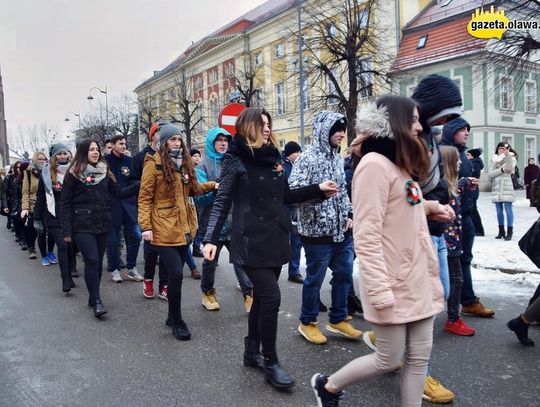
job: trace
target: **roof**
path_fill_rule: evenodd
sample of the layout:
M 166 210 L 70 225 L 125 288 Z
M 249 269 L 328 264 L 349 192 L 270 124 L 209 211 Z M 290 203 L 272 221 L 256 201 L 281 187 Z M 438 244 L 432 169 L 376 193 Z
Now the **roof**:
M 240 16 L 234 20 L 205 37 L 193 43 L 172 62 L 160 71 L 155 71 L 153 76 L 137 86 L 136 91 L 179 67 L 190 58 L 200 55 L 209 50 L 217 46 L 241 35 L 248 29 L 260 24 L 281 13 L 288 10 L 297 4 L 297 0 L 270 0 Z
M 391 73 L 411 69 L 428 64 L 465 56 L 480 52 L 485 49 L 488 40 L 475 38 L 469 35 L 467 31 L 467 25 L 471 18 L 472 10 L 487 2 L 483 0 L 468 1 L 464 0 L 451 0 L 447 6 L 442 6 L 446 1 L 435 2 L 424 10 L 407 25 L 402 30 L 403 35 L 397 56 L 390 70 Z M 418 48 L 421 37 L 427 37 L 424 48 Z

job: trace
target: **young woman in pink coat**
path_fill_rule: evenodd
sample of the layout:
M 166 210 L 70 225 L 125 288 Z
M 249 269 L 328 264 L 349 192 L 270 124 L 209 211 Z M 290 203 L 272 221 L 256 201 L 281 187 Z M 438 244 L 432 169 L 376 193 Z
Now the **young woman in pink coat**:
M 376 352 L 353 360 L 332 375 L 315 374 L 311 382 L 320 406 L 337 406 L 346 386 L 397 369 L 403 360 L 401 374 L 401 406 L 420 406 L 433 339 L 433 316 L 444 310 L 443 291 L 439 276 L 438 260 L 434 252 L 426 219 L 426 214 L 446 211 L 445 207 L 434 202 L 425 203 L 416 180 L 424 178 L 429 166 L 428 152 L 424 142 L 418 137 L 423 128 L 418 121 L 418 110 L 414 101 L 406 97 L 389 95 L 379 98 L 375 104 L 360 112 L 357 119 L 357 137 L 351 145 L 358 160 L 352 183 L 352 194 L 354 221 L 353 231 L 355 248 L 360 268 L 360 290 L 365 319 L 372 323 L 377 340 Z

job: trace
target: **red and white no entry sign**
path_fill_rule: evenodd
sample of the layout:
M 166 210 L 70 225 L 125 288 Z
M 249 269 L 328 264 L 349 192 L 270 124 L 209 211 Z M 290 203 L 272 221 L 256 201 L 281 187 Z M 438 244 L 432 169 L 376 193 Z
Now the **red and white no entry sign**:
M 237 103 L 231 103 L 224 107 L 219 116 L 219 123 L 220 127 L 228 131 L 231 135 L 235 135 L 236 131 L 235 124 L 238 117 L 245 108 L 245 106 L 241 104 Z

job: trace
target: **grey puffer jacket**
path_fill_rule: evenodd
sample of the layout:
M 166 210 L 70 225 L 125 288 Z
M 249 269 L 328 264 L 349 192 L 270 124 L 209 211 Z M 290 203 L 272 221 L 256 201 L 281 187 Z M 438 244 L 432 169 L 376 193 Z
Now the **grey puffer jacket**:
M 290 188 L 292 189 L 321 183 L 327 180 L 333 180 L 338 184 L 340 191 L 336 196 L 321 202 L 306 202 L 298 205 L 298 232 L 301 236 L 313 238 L 318 237 L 327 237 L 336 242 L 342 242 L 345 238 L 346 227 L 349 216 L 352 212 L 352 206 L 348 196 L 344 170 L 344 162 L 339 153 L 339 147 L 331 147 L 329 140 L 329 133 L 333 125 L 345 116 L 338 113 L 327 111 L 322 111 L 315 118 L 313 124 L 313 143 L 298 159 L 293 167 L 289 180 Z
M 491 168 L 489 172 L 489 176 L 492 181 L 492 203 L 505 202 L 513 202 L 515 199 L 515 193 L 511 176 L 514 171 L 517 161 L 511 152 L 505 155 L 493 155 L 491 162 Z M 505 173 L 502 171 L 506 168 L 511 170 L 511 173 Z

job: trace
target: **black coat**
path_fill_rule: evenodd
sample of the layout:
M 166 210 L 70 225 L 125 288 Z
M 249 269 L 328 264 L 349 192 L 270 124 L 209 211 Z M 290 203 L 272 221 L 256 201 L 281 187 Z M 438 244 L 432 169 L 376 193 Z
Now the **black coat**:
M 13 183 L 13 176 L 12 174 L 8 174 L 5 178 L 3 183 L 2 194 L 2 202 L 1 207 L 2 209 L 7 208 L 9 209 L 11 204 L 11 198 Z
M 112 223 L 117 226 L 121 225 L 123 221 L 124 211 L 126 212 L 133 222 L 137 222 L 137 196 L 133 196 L 121 199 L 111 195 L 110 199 Z M 132 169 L 132 158 L 125 155 L 118 157 L 111 152 L 106 158 L 110 171 L 115 177 L 119 187 L 123 188 L 130 184 L 131 184 L 130 177 Z
M 61 227 L 59 216 L 60 216 L 60 207 L 62 192 L 62 190 L 55 190 L 53 187 L 53 194 L 55 202 L 55 216 L 52 215 L 47 208 L 47 204 L 45 190 L 45 185 L 42 178 L 41 176 L 39 180 L 38 189 L 36 195 L 36 202 L 34 208 L 34 219 L 43 222 L 44 226 L 49 227 Z
M 140 184 L 136 183 L 126 188 L 121 189 L 108 175 L 99 183 L 95 185 L 86 185 L 70 173 L 65 176 L 62 193 L 60 207 L 60 222 L 64 237 L 71 237 L 73 233 L 78 232 L 95 233 L 95 234 L 108 232 L 110 229 L 112 212 L 111 209 L 111 195 L 118 199 L 136 194 L 139 188 Z
M 223 160 L 219 187 L 210 216 L 204 242 L 215 244 L 219 243 L 220 231 L 234 202 L 230 252 L 230 263 L 259 268 L 272 267 L 280 267 L 289 261 L 291 254 L 289 243 L 289 234 L 291 230 L 291 222 L 284 205 L 316 199 L 324 199 L 324 195 L 316 184 L 293 190 L 289 189 L 287 178 L 282 166 L 279 151 L 272 146 L 267 146 L 251 151 L 241 136 L 237 134 Z

